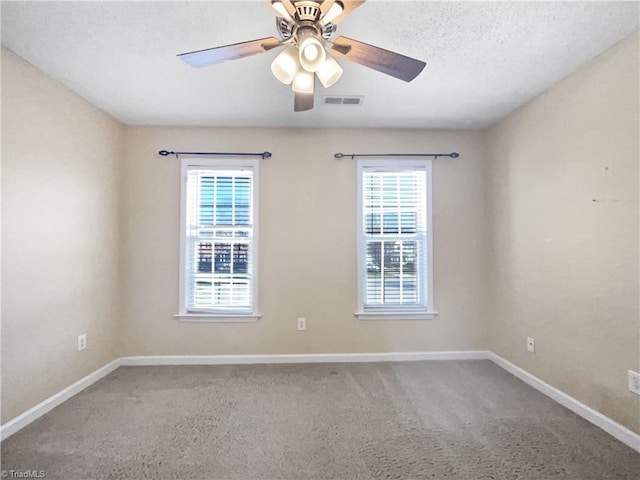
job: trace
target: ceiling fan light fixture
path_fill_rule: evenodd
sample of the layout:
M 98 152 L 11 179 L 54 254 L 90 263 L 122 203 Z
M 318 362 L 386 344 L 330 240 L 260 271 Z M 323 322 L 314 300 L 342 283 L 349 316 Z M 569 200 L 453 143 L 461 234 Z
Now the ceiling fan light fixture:
M 315 76 L 313 72 L 310 72 L 303 69 L 300 69 L 296 74 L 292 84 L 292 90 L 297 93 L 313 94 L 314 90 L 314 84 Z
M 279 82 L 291 85 L 294 92 L 294 112 L 305 111 L 313 108 L 315 81 L 316 74 L 323 86 L 328 89 L 341 78 L 343 71 L 331 54 L 339 55 L 343 59 L 407 82 L 414 80 L 423 70 L 427 64 L 423 61 L 343 36 L 333 39 L 337 26 L 366 0 L 262 0 L 276 16 L 276 26 L 280 39 L 274 36 L 182 53 L 177 56 L 191 67 L 204 67 L 268 52 L 275 48 L 283 47 L 286 49 L 271 62 L 271 71 Z
M 328 55 L 325 61 L 320 68 L 316 73 L 320 81 L 325 88 L 329 88 L 335 84 L 341 77 L 343 73 L 343 70 L 339 63 L 332 57 Z
M 281 52 L 271 64 L 271 69 L 273 74 L 278 80 L 284 84 L 291 84 L 300 68 L 299 58 L 299 53 L 297 48 L 293 46 L 289 46 Z
M 325 60 L 327 55 L 323 45 L 322 44 L 319 39 L 314 36 L 307 36 L 299 45 L 299 58 L 300 64 L 307 72 L 316 72 L 321 67 Z

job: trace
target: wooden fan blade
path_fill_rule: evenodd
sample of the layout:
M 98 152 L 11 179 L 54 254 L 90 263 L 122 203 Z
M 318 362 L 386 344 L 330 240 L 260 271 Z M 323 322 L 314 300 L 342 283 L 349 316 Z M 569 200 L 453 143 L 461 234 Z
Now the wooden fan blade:
M 362 5 L 366 0 L 338 0 L 343 6 L 343 12 L 330 22 L 336 25 L 343 21 L 352 11 Z
M 288 13 L 290 17 L 289 20 L 293 19 L 296 12 L 296 8 L 290 0 L 276 0 L 283 5 L 285 9 Z M 282 13 L 277 10 L 277 9 L 273 7 L 274 0 L 264 0 L 264 1 L 278 17 L 283 17 Z
M 274 37 L 265 38 L 202 50 L 179 54 L 178 57 L 186 63 L 194 67 L 203 67 L 208 66 L 265 52 L 280 45 L 281 41 Z
M 294 101 L 294 112 L 307 111 L 313 109 L 314 103 L 314 94 L 310 94 L 300 93 L 294 92 L 295 96 Z
M 321 12 L 321 14 L 320 18 L 324 17 L 325 16 L 336 1 L 337 0 L 323 0 L 319 7 Z
M 283 5 L 291 17 L 293 19 L 297 11 L 296 12 L 296 8 L 294 5 L 291 1 L 292 0 L 279 0 Z
M 420 74 L 426 65 L 425 62 L 390 51 L 345 37 L 340 36 L 336 39 L 331 47 L 333 51 L 340 57 L 373 69 L 407 82 L 410 82 Z M 347 53 L 344 54 L 346 47 L 350 47 Z

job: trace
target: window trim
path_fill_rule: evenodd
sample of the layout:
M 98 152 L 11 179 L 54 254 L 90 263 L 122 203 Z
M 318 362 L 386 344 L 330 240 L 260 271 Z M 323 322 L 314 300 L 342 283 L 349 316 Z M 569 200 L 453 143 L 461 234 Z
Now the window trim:
M 212 159 L 187 156 L 181 158 L 181 164 L 180 177 L 181 181 L 180 192 L 180 220 L 179 233 L 180 237 L 179 278 L 179 298 L 178 313 L 172 316 L 180 321 L 189 322 L 240 323 L 255 322 L 262 317 L 258 312 L 258 277 L 259 213 L 258 205 L 259 191 L 259 161 L 254 159 L 240 159 L 220 158 Z M 186 305 L 187 290 L 186 273 L 187 264 L 186 259 L 187 183 L 188 177 L 188 169 L 194 167 L 234 170 L 239 169 L 252 169 L 253 180 L 252 185 L 252 200 L 253 230 L 251 266 L 252 270 L 252 308 L 250 312 L 224 312 L 222 308 L 217 311 L 205 311 L 197 313 L 188 312 Z
M 358 305 L 354 315 L 360 320 L 426 320 L 435 318 L 438 313 L 434 308 L 433 263 L 433 211 L 432 178 L 432 161 L 428 159 L 401 160 L 397 159 L 389 160 L 369 160 L 357 160 L 357 299 Z M 365 170 L 373 169 L 381 171 L 395 171 L 408 168 L 424 169 L 426 173 L 426 210 L 425 214 L 427 227 L 425 248 L 427 257 L 425 274 L 427 283 L 425 291 L 427 298 L 424 307 L 417 308 L 412 305 L 405 307 L 364 307 L 365 263 L 365 237 L 363 229 L 363 179 Z

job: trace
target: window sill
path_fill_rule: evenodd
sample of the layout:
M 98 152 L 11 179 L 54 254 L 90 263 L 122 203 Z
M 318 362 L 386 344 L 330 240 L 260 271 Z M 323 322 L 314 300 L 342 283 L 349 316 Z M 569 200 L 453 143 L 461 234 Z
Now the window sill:
M 438 312 L 430 311 L 431 312 L 423 311 L 363 311 L 358 311 L 353 314 L 360 320 L 427 320 L 434 319 Z
M 183 322 L 218 323 L 240 323 L 257 322 L 262 316 L 258 314 L 214 314 L 212 313 L 202 314 L 182 313 L 174 315 L 176 319 Z

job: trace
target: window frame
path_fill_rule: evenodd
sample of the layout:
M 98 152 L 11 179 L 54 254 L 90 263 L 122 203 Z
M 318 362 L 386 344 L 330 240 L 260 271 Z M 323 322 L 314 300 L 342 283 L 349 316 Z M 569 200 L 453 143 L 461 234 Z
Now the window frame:
M 357 160 L 357 300 L 358 304 L 355 316 L 360 320 L 424 320 L 433 319 L 438 313 L 434 308 L 433 253 L 432 161 L 428 159 L 414 159 L 410 160 L 392 159 L 363 160 Z M 422 273 L 426 281 L 425 292 L 426 298 L 423 306 L 417 307 L 413 305 L 387 307 L 389 306 L 365 307 L 366 269 L 366 238 L 364 230 L 364 210 L 363 199 L 364 189 L 363 180 L 366 171 L 404 171 L 413 169 L 424 170 L 426 174 L 425 185 L 425 214 L 426 230 L 425 237 L 426 271 Z
M 257 321 L 261 316 L 258 312 L 258 279 L 259 211 L 258 207 L 259 181 L 259 161 L 254 159 L 204 158 L 186 156 L 181 158 L 180 183 L 180 216 L 179 299 L 178 313 L 173 317 L 179 320 L 190 322 L 216 322 L 220 323 L 253 322 Z M 252 225 L 251 262 L 251 312 L 234 312 L 226 311 L 222 308 L 205 311 L 198 313 L 189 312 L 186 305 L 187 293 L 187 272 L 188 264 L 186 256 L 187 240 L 187 193 L 188 171 L 194 168 L 217 170 L 237 170 L 248 169 L 252 170 L 251 209 L 253 221 Z

